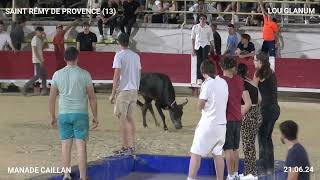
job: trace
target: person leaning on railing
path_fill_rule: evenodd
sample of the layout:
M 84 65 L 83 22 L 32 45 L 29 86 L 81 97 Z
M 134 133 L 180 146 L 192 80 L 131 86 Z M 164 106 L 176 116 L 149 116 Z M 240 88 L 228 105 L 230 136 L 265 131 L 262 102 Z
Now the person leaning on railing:
M 123 33 L 127 33 L 130 37 L 131 31 L 131 30 L 136 21 L 137 15 L 139 13 L 140 9 L 140 5 L 138 1 L 134 0 L 123 1 L 123 11 L 124 9 L 123 15 L 124 15 L 123 19 L 121 23 L 121 30 Z M 126 26 L 126 30 L 125 32 L 125 28 Z

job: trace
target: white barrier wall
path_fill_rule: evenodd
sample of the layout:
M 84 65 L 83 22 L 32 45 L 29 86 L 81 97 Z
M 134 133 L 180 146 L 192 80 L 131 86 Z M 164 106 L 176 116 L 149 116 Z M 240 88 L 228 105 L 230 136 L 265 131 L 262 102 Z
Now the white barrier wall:
M 144 24 L 139 27 L 134 27 L 132 35 L 133 39 L 132 44 L 133 48 L 138 51 L 147 52 L 172 53 L 180 53 L 187 54 L 191 52 L 191 42 L 190 35 L 191 31 L 190 26 L 182 30 L 177 25 L 176 28 L 160 27 L 146 27 Z M 289 31 L 282 33 L 284 38 L 285 46 L 283 50 L 281 51 L 282 57 L 295 58 L 309 58 L 320 59 L 320 27 L 308 28 L 310 29 L 302 28 L 286 29 Z M 262 35 L 261 28 L 254 27 L 252 28 L 245 27 L 240 29 L 240 32 L 244 32 L 249 34 L 257 50 L 261 48 L 262 42 Z M 228 34 L 225 26 L 218 26 L 218 32 L 220 33 L 222 40 L 222 53 L 225 48 Z M 98 51 L 117 51 L 117 45 L 104 45 L 100 44 L 96 47 Z M 70 30 L 65 37 L 71 37 L 75 38 L 77 33 L 83 29 L 79 26 Z M 55 26 L 44 26 L 46 32 L 48 37 L 53 37 L 55 30 Z M 31 37 L 34 26 L 25 26 L 25 32 L 27 36 Z M 90 29 L 98 35 L 98 28 L 95 26 Z M 109 32 L 109 28 L 105 28 L 105 33 Z M 26 44 L 26 49 L 30 48 L 30 45 Z M 318 33 L 314 31 L 318 29 Z M 117 29 L 115 33 L 119 32 Z M 52 51 L 53 46 L 50 47 Z M 286 31 L 285 27 L 283 31 Z

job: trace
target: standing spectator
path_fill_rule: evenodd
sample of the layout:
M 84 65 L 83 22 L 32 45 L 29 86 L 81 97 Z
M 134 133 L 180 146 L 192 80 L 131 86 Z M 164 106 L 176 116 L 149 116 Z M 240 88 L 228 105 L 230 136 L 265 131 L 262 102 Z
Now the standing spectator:
M 24 42 L 24 31 L 23 29 L 26 24 L 26 18 L 24 16 L 20 16 L 22 17 L 18 18 L 17 22 L 13 22 L 12 27 L 11 25 L 11 30 L 10 35 L 12 42 L 13 45 L 16 50 L 21 50 L 22 43 Z
M 273 173 L 274 167 L 274 151 L 272 137 L 273 128 L 276 121 L 280 115 L 280 108 L 278 104 L 277 95 L 277 79 L 275 74 L 270 67 L 269 59 L 267 54 L 262 52 L 255 56 L 254 63 L 256 71 L 254 78 L 255 83 L 259 88 L 262 97 L 261 106 L 261 111 L 263 119 L 262 123 L 260 127 L 258 135 L 259 145 L 259 158 L 261 163 L 262 169 L 264 172 L 269 174 Z
M 212 14 L 209 13 L 217 12 L 216 11 L 216 10 L 211 4 L 205 3 L 205 0 L 198 0 L 198 3 L 196 3 L 192 6 L 189 9 L 189 11 L 195 12 L 197 13 L 193 15 L 194 19 L 194 24 L 195 24 L 199 23 L 199 19 L 198 15 L 199 13 L 201 14 L 205 14 L 207 18 L 207 22 L 210 23 L 212 20 Z
M 237 48 L 238 43 L 238 39 L 237 34 L 235 30 L 235 28 L 233 24 L 229 24 L 228 26 L 228 30 L 229 34 L 227 41 L 227 46 L 225 51 L 223 55 L 227 55 L 234 56 Z
M 5 29 L 3 21 L 0 20 L 0 51 L 6 50 L 9 45 L 10 47 L 13 51 L 17 51 L 16 50 L 12 43 L 10 36 L 5 30 Z
M 226 117 L 226 111 L 228 99 L 228 86 L 225 80 L 216 75 L 215 70 L 214 64 L 210 61 L 203 61 L 200 67 L 201 71 L 205 80 L 202 84 L 198 103 L 198 107 L 202 112 L 201 118 L 196 129 L 192 146 L 190 151 L 191 155 L 189 170 L 188 180 L 195 180 L 201 161 L 201 157 L 205 156 L 211 152 L 214 156 L 216 174 L 217 180 L 223 180 L 224 174 L 224 160 L 222 155 L 223 153 L 223 146 L 225 141 L 226 127 L 227 122 Z
M 244 165 L 245 169 L 243 174 L 245 178 L 255 180 L 253 179 L 258 179 L 258 175 L 256 163 L 255 139 L 262 121 L 262 117 L 259 105 L 260 97 L 258 88 L 255 86 L 253 81 L 248 78 L 248 69 L 247 65 L 243 64 L 238 64 L 238 75 L 242 77 L 244 81 L 245 92 L 246 91 L 249 93 L 250 97 L 251 106 L 248 112 L 245 112 L 244 107 L 244 101 L 241 102 L 242 106 L 242 112 L 241 136 L 243 146 L 244 156 L 245 156 L 244 161 Z
M 74 23 L 68 26 L 64 29 L 63 30 L 63 25 L 60 24 L 56 26 L 56 33 L 53 39 L 54 50 L 56 59 L 56 71 L 63 68 L 66 64 L 64 60 L 64 53 L 65 49 L 64 44 L 64 36 L 67 31 L 74 25 L 75 25 L 76 22 L 74 22 Z
M 121 33 L 118 37 L 118 42 L 120 47 L 120 51 L 116 53 L 113 64 L 114 72 L 112 93 L 109 99 L 112 104 L 115 103 L 114 115 L 119 119 L 120 127 L 120 133 L 122 140 L 123 144 L 121 149 L 117 151 L 114 151 L 114 153 L 119 154 L 133 154 L 135 151 L 135 127 L 134 114 L 137 100 L 141 74 L 141 68 L 140 59 L 139 55 L 128 48 L 129 44 L 129 36 L 125 33 Z
M 83 25 L 83 32 L 78 33 L 77 38 L 76 36 L 77 48 L 80 51 L 95 51 L 96 49 L 97 38 L 96 34 L 90 31 L 90 26 L 88 22 L 84 22 Z
M 73 142 L 73 139 L 75 139 L 78 155 L 80 179 L 84 180 L 86 179 L 87 157 L 86 142 L 88 139 L 89 124 L 88 107 L 88 99 L 89 101 L 93 116 L 92 125 L 92 129 L 94 129 L 98 126 L 97 111 L 97 102 L 90 74 L 85 70 L 81 69 L 77 64 L 79 51 L 74 47 L 70 47 L 66 49 L 64 57 L 68 65 L 62 69 L 55 72 L 52 79 L 52 85 L 50 89 L 49 104 L 49 113 L 52 127 L 57 127 L 57 122 L 58 124 L 60 137 L 62 145 L 62 160 L 64 168 L 70 168 L 71 164 L 71 150 Z M 55 110 L 56 99 L 59 93 L 59 112 L 58 123 L 57 120 Z M 64 174 L 64 180 L 71 179 L 70 174 Z
M 281 140 L 282 143 L 287 145 L 288 149 L 287 155 L 285 163 L 285 167 L 288 171 L 288 175 L 287 179 L 290 180 L 310 180 L 310 174 L 311 168 L 309 160 L 308 155 L 304 147 L 299 143 L 297 139 L 298 131 L 298 126 L 295 122 L 291 120 L 286 120 L 288 121 L 285 121 L 280 124 Z M 298 170 L 300 171 L 295 171 L 296 168 L 300 169 Z
M 215 50 L 210 53 L 216 55 L 221 55 L 221 37 L 219 33 L 217 31 L 217 24 L 212 23 L 211 26 L 213 33 L 214 42 L 214 46 L 213 50 Z
M 32 62 L 34 65 L 34 70 L 35 74 L 33 78 L 26 83 L 22 91 L 25 96 L 27 95 L 27 89 L 33 85 L 39 78 L 40 77 L 42 81 L 42 90 L 41 95 L 48 95 L 47 82 L 47 71 L 45 65 L 45 60 L 43 54 L 43 49 L 48 47 L 47 45 L 47 41 L 45 32 L 43 27 L 36 27 L 35 31 L 35 35 L 32 39 L 31 43 L 32 51 Z
M 278 30 L 278 41 L 276 41 L 275 47 L 275 51 L 276 57 L 281 57 L 281 52 L 284 48 L 284 40 L 281 32 L 281 28 L 280 24 L 276 24 L 278 25 L 279 32 Z M 277 23 L 277 19 L 275 18 L 273 18 L 273 21 Z
M 103 41 L 104 39 L 103 25 L 109 25 L 110 27 L 109 33 L 111 34 L 106 38 L 108 39 L 112 38 L 113 33 L 115 28 L 117 25 L 117 21 L 118 15 L 116 14 L 112 14 L 106 13 L 105 15 L 101 15 L 101 17 L 98 21 L 98 26 L 100 37 L 99 36 L 99 41 Z M 107 2 L 103 2 L 101 5 L 101 9 L 106 8 L 104 9 L 108 9 L 112 8 L 118 11 L 118 7 L 119 7 L 117 3 L 116 2 L 112 0 L 108 0 Z
M 227 121 L 226 140 L 223 148 L 225 152 L 226 163 L 227 163 L 228 176 L 227 180 L 239 179 L 238 173 L 239 159 L 239 152 L 238 152 L 240 141 L 240 127 L 242 116 L 241 112 L 247 112 L 251 106 L 250 97 L 249 93 L 244 88 L 244 83 L 242 79 L 237 75 L 236 76 L 236 71 L 237 63 L 234 57 L 226 56 L 221 60 L 221 66 L 223 70 L 223 74 L 222 78 L 225 79 L 228 85 L 228 90 L 229 92 L 227 108 L 226 112 L 227 116 Z M 241 99 L 243 99 L 244 103 L 243 107 L 241 107 Z
M 127 33 L 130 37 L 131 33 L 131 30 L 136 21 L 137 15 L 139 13 L 139 9 L 140 5 L 136 0 L 128 0 L 123 2 L 123 7 L 124 11 L 123 13 L 124 17 L 121 26 L 121 30 L 123 33 Z M 125 28 L 126 26 L 126 30 L 125 32 Z
M 192 55 L 197 55 L 197 77 L 199 84 L 201 79 L 202 82 L 203 78 L 202 75 L 200 71 L 200 66 L 203 61 L 207 59 L 208 59 L 208 55 L 213 46 L 214 42 L 212 29 L 206 23 L 206 16 L 202 14 L 199 17 L 200 23 L 193 26 L 192 29 L 191 35 L 192 43 Z
M 273 20 L 275 19 L 268 15 L 263 6 L 263 4 L 261 0 L 259 0 L 260 8 L 263 14 L 264 19 L 263 34 L 263 40 L 262 51 L 268 54 L 269 54 L 269 56 L 275 57 L 275 44 L 277 43 L 278 39 L 278 31 L 279 31 L 277 23 Z
M 5 29 L 3 21 L 0 20 L 0 51 L 3 51 L 8 49 L 8 45 L 15 53 L 16 50 L 12 44 L 12 42 L 10 36 L 4 29 Z M 9 84 L 5 83 L 0 83 L 0 90 L 1 92 L 1 88 L 7 88 Z
M 239 58 L 250 58 L 255 56 L 255 47 L 253 43 L 251 42 L 250 41 L 251 38 L 250 35 L 246 34 L 242 34 L 241 37 L 241 43 L 240 41 L 237 47 L 236 54 Z

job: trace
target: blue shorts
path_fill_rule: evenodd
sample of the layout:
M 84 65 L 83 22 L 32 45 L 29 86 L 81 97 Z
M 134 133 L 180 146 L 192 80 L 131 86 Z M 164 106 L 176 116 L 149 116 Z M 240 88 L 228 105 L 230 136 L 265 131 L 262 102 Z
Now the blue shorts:
M 75 138 L 76 139 L 86 140 L 88 136 L 89 126 L 89 119 L 88 114 L 82 113 L 68 113 L 64 114 L 59 114 L 58 122 L 60 138 L 62 140 L 71 139 Z

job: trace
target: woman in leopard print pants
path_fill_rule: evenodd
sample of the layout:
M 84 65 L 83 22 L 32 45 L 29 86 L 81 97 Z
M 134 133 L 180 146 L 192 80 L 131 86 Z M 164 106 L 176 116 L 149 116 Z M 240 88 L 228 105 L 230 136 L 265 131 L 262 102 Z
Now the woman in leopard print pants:
M 247 78 L 247 74 L 248 70 L 247 66 L 244 64 L 239 64 L 238 69 L 238 75 L 240 75 L 244 80 L 244 82 L 245 90 L 249 92 L 252 104 L 252 105 L 249 111 L 242 117 L 241 136 L 243 145 L 243 149 L 245 157 L 244 162 L 245 168 L 244 175 L 248 175 L 250 174 L 257 177 L 256 155 L 255 144 L 255 139 L 262 121 L 262 116 L 260 110 L 259 104 L 258 103 L 260 98 L 259 97 L 259 92 L 257 87 L 253 85 L 251 80 Z

